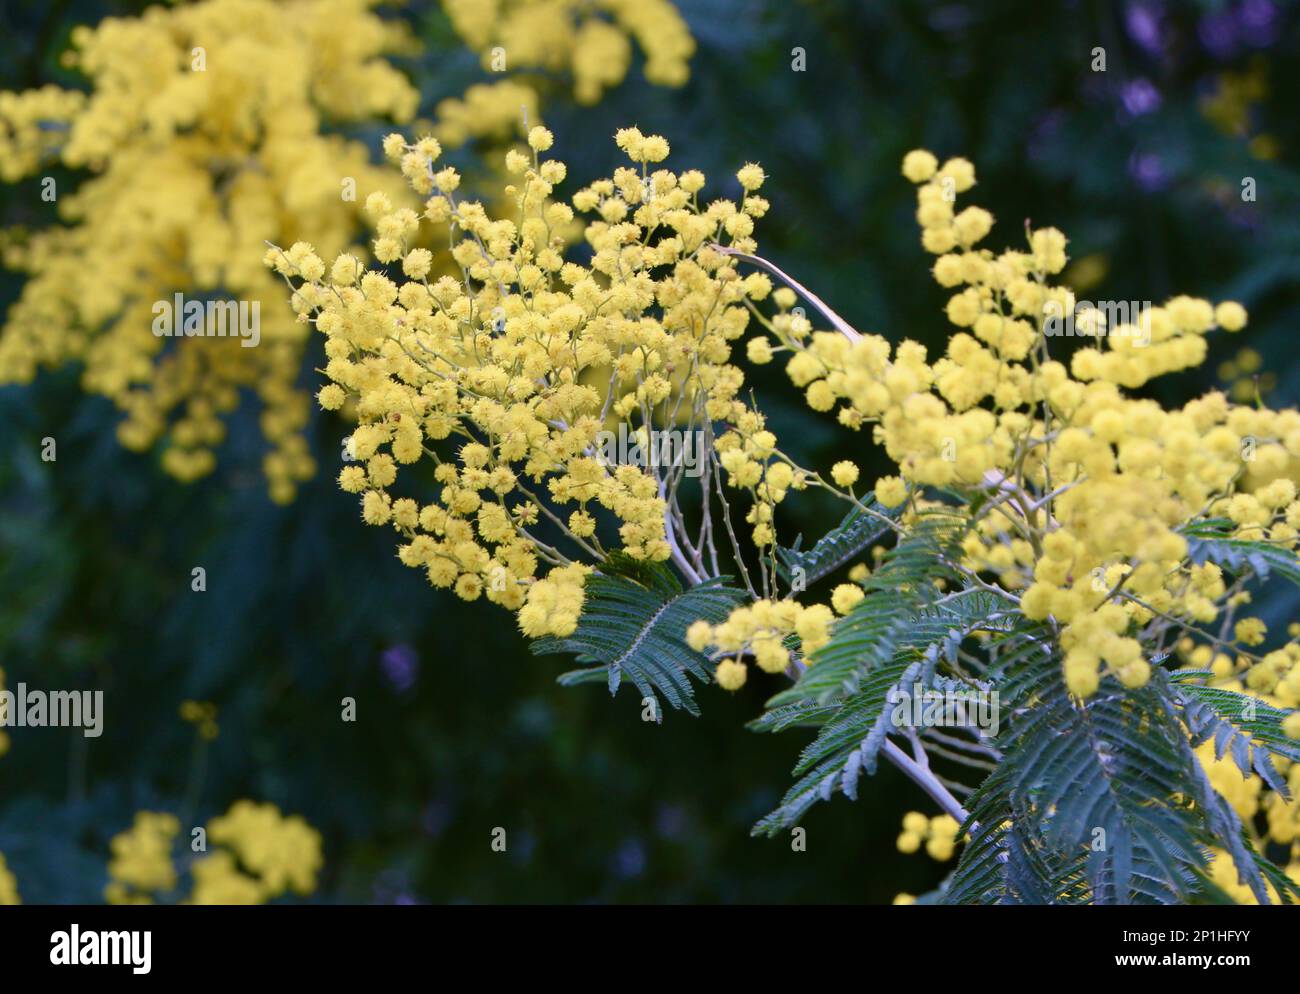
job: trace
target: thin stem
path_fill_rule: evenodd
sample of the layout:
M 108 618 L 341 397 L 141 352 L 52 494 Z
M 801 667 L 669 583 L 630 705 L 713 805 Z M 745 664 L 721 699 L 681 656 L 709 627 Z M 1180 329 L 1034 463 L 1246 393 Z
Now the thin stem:
M 882 746 L 882 754 L 911 779 L 947 813 L 963 825 L 968 820 L 969 814 L 958 799 L 932 771 L 924 767 L 893 742 L 886 738 Z
M 796 290 L 825 316 L 835 328 L 851 341 L 857 343 L 863 336 L 851 326 L 816 295 L 766 259 L 715 243 L 709 247 L 725 255 L 743 260 L 771 273 Z

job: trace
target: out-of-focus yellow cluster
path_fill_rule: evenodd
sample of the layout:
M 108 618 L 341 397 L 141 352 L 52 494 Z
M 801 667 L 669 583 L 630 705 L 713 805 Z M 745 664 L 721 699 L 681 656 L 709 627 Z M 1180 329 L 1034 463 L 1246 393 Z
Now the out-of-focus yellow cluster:
M 360 497 L 366 523 L 393 526 L 404 540 L 399 559 L 467 600 L 483 596 L 518 613 L 520 627 L 529 637 L 571 634 L 582 606 L 584 574 L 609 555 L 598 531 L 598 515 L 613 515 L 621 553 L 644 562 L 674 558 L 663 481 L 647 466 L 613 459 L 597 435 L 610 424 L 621 423 L 629 434 L 679 425 L 684 431 L 730 427 L 717 446 L 733 480 L 766 508 L 794 482 L 787 465 L 765 483 L 758 459 L 772 456 L 762 419 L 737 397 L 744 376 L 727 360 L 749 321 L 746 303 L 766 298 L 772 285 L 762 274 L 742 278 L 717 241 L 751 252 L 753 223 L 768 207 L 754 192 L 764 179 L 757 165 L 740 170 L 744 199 L 700 204 L 704 175 L 656 167 L 670 152 L 665 139 L 624 128 L 615 139 L 633 164 L 577 192 L 569 205 L 551 196 L 566 174 L 564 163 L 543 157 L 554 139 L 539 126 L 529 133 L 529 152 L 508 152 L 510 218 L 493 218 L 479 202 L 458 197 L 460 174 L 437 163 L 442 149 L 432 136 L 412 143 L 394 134 L 383 145 L 426 204 L 421 215 L 376 192 L 366 202 L 376 224 L 375 258 L 393 271 L 367 270 L 350 254 L 326 263 L 307 242 L 267 252 L 267 265 L 298 282 L 292 307 L 326 335 L 327 377 L 318 399 L 327 410 L 352 402 L 359 421 L 339 484 Z M 400 469 L 427 456 L 436 464 L 437 501 L 421 504 L 389 492 Z M 593 253 L 589 265 L 565 261 L 566 237 L 580 215 L 579 230 Z M 422 225 L 444 232 L 449 258 L 414 246 Z M 558 533 L 561 548 L 540 539 L 543 527 Z
M 144 450 L 166 436 L 163 465 L 184 481 L 209 473 L 224 432 L 222 417 L 239 405 L 241 389 L 254 392 L 262 405 L 261 428 L 271 446 L 263 464 L 275 499 L 288 500 L 314 467 L 301 433 L 311 402 L 296 386 L 306 334 L 286 308 L 276 280 L 258 264 L 266 240 L 308 238 L 333 252 L 346 248 L 358 223 L 359 203 L 345 198 L 350 184 L 366 190 L 388 183 L 386 172 L 371 166 L 364 146 L 322 133 L 323 124 L 385 116 L 404 121 L 415 111 L 419 95 L 384 57 L 408 45 L 404 32 L 371 12 L 376 0 L 204 0 L 174 7 L 153 7 L 137 18 L 109 18 L 95 28 L 76 28 L 66 62 L 89 77 L 90 93 L 52 89 L 0 94 L 0 160 L 8 183 L 36 176 L 50 158 L 90 174 L 77 190 L 57 190 L 58 225 L 8 239 L 3 261 L 29 276 L 0 336 L 0 382 L 27 382 L 39 367 L 79 360 L 86 390 L 111 398 L 126 415 L 117 432 L 124 446 Z M 155 301 L 172 302 L 177 290 L 189 296 L 260 303 L 260 343 L 246 348 L 239 337 L 157 337 L 153 332 Z M 32 200 L 44 190 L 31 178 Z
M 1274 372 L 1262 369 L 1264 359 L 1256 350 L 1247 347 L 1238 350 L 1232 359 L 1222 362 L 1217 369 L 1218 379 L 1228 384 L 1228 395 L 1235 403 L 1252 404 L 1258 398 L 1263 398 L 1277 386 L 1277 378 Z
M 1253 133 L 1255 121 L 1261 116 L 1255 112 L 1257 105 L 1266 100 L 1270 92 L 1267 61 L 1256 55 L 1245 70 L 1239 72 L 1227 71 L 1220 73 L 1215 80 L 1214 88 L 1201 99 L 1200 107 L 1204 116 L 1222 133 L 1248 139 L 1249 152 L 1257 158 L 1265 160 L 1275 159 L 1279 153 L 1279 144 L 1275 135 L 1265 132 Z
M 178 882 L 172 854 L 175 838 L 181 829 L 178 819 L 169 813 L 142 811 L 137 813 L 131 828 L 115 836 L 110 843 L 111 858 L 108 867 L 110 881 L 105 889 L 105 899 L 112 904 L 152 904 L 155 893 L 173 890 Z
M 207 842 L 221 846 L 196 857 L 188 868 L 194 885 L 186 904 L 261 904 L 289 892 L 307 896 L 316 888 L 316 876 L 323 862 L 320 834 L 298 816 L 283 817 L 276 805 L 237 800 L 225 815 L 213 818 L 205 829 Z M 181 825 L 175 816 L 166 813 L 138 812 L 132 827 L 111 840 L 110 881 L 105 890 L 105 899 L 112 904 L 146 904 L 171 897 L 178 885 L 179 876 L 172 850 Z
M 187 700 L 180 705 L 179 712 L 181 719 L 194 726 L 199 736 L 203 741 L 208 742 L 216 739 L 219 733 L 219 726 L 217 722 L 217 708 L 213 703 Z
M 910 854 L 917 852 L 924 843 L 927 854 L 936 861 L 945 862 L 954 856 L 960 825 L 951 815 L 945 814 L 929 817 L 919 812 L 909 812 L 903 817 L 902 830 L 896 842 L 899 853 Z
M 398 178 L 372 165 L 364 147 L 323 130 L 341 123 L 387 118 L 405 123 L 417 110 L 419 94 L 387 59 L 418 50 L 401 22 L 376 16 L 377 0 L 203 0 L 75 29 L 65 63 L 88 76 L 90 92 L 47 86 L 22 93 L 0 92 L 0 182 L 28 182 L 33 201 L 55 192 L 59 224 L 34 231 L 11 230 L 2 245 L 4 264 L 29 276 L 0 333 L 0 383 L 29 382 L 39 368 L 79 361 L 85 390 L 111 398 L 126 416 L 117 429 L 122 445 L 144 451 L 164 438 L 163 467 L 182 481 L 211 473 L 228 417 L 248 391 L 261 405 L 260 427 L 270 446 L 263 465 L 273 499 L 286 503 L 315 469 L 303 436 L 311 401 L 298 387 L 307 332 L 285 309 L 274 278 L 257 263 L 266 242 L 310 241 L 329 257 L 347 248 L 360 225 L 355 191 L 385 190 L 399 205 L 408 202 Z M 645 74 L 653 84 L 683 85 L 695 43 L 673 5 L 665 0 L 446 0 L 453 25 L 500 80 L 475 84 L 438 105 L 433 133 L 450 146 L 485 137 L 500 142 L 519 134 L 522 121 L 537 122 L 545 77 L 562 69 L 572 76 L 578 100 L 591 104 L 627 73 L 634 38 L 646 56 Z M 260 305 L 258 345 L 236 337 L 154 335 L 155 303 L 171 303 L 178 292 L 194 300 L 231 300 Z M 55 162 L 90 174 L 76 191 L 48 188 L 41 171 Z
M 316 889 L 316 878 L 323 862 L 320 834 L 297 815 L 284 817 L 275 805 L 242 800 L 236 802 L 225 815 L 212 819 L 208 827 L 208 841 L 227 847 L 196 860 L 193 868 L 194 888 L 191 901 L 196 904 L 264 903 L 291 890 L 300 895 L 308 895 Z
M 4 856 L 0 853 L 0 906 L 12 906 L 22 904 L 15 876 L 8 868 Z
M 686 82 L 695 45 L 688 28 L 672 2 L 664 0 L 443 0 L 443 5 L 456 31 L 482 58 L 483 68 L 495 72 L 539 71 L 544 73 L 567 72 L 573 76 L 574 97 L 580 104 L 595 104 L 606 89 L 618 85 L 625 77 L 632 61 L 632 39 L 645 55 L 645 79 L 658 85 L 679 87 Z M 457 113 L 454 103 L 439 107 L 439 117 L 460 119 L 468 130 L 479 132 L 470 115 Z M 516 101 L 509 110 L 509 118 L 517 118 L 520 104 Z M 464 100 L 484 99 L 483 89 Z

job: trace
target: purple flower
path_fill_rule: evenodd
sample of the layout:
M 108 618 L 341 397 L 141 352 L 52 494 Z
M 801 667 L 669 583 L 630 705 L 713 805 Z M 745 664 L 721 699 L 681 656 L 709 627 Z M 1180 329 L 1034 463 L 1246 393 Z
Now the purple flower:
M 1276 5 L 1270 0 L 1244 0 L 1239 11 L 1239 17 L 1242 34 L 1248 45 L 1256 47 L 1265 47 L 1276 41 L 1279 27 Z
M 637 878 L 645 871 L 647 856 L 644 846 L 640 840 L 635 838 L 629 838 L 622 843 L 615 852 L 612 862 L 612 872 L 619 879 L 625 880 Z
M 1161 94 L 1155 86 L 1148 80 L 1144 78 L 1138 78 L 1124 84 L 1121 93 L 1121 99 L 1125 109 L 1129 114 L 1135 117 L 1145 115 L 1158 109 L 1162 102 Z
M 1262 227 L 1261 219 L 1259 211 L 1254 209 L 1255 205 L 1243 204 L 1233 204 L 1227 211 L 1229 222 L 1239 229 L 1249 232 L 1254 232 Z
M 1238 46 L 1238 23 L 1231 11 L 1225 10 L 1208 13 L 1200 19 L 1198 26 L 1198 34 L 1206 50 L 1214 57 L 1221 60 L 1229 58 Z
M 410 892 L 408 880 L 402 871 L 395 869 L 387 869 L 380 872 L 372 884 L 372 896 L 375 904 L 411 905 L 419 903 L 418 899 Z
M 1141 189 L 1148 192 L 1153 192 L 1162 188 L 1167 184 L 1169 177 L 1161 159 L 1156 153 L 1141 153 L 1135 152 L 1129 161 L 1129 172 Z
M 385 677 L 398 693 L 406 693 L 414 684 L 418 674 L 419 664 L 418 656 L 413 648 L 406 644 L 397 644 L 385 650 L 381 656 L 381 667 Z
M 1135 2 L 1129 4 L 1126 11 L 1125 22 L 1129 34 L 1135 43 L 1152 55 L 1161 55 L 1164 48 L 1163 32 L 1161 22 L 1162 12 L 1157 6 L 1149 3 Z

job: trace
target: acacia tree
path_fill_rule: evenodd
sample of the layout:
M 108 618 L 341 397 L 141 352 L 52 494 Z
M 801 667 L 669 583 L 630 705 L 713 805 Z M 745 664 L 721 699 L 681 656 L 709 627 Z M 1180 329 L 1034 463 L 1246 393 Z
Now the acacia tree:
M 966 847 L 936 898 L 956 902 L 1292 901 L 1300 892 L 1295 787 L 1300 786 L 1300 644 L 1263 651 L 1264 624 L 1243 613 L 1258 582 L 1297 582 L 1299 415 L 1208 394 L 1171 411 L 1129 393 L 1155 377 L 1202 363 L 1208 333 L 1245 326 L 1243 307 L 1179 296 L 1110 327 L 1052 279 L 1067 265 L 1066 237 L 1052 227 L 1027 231 L 1023 249 L 981 248 L 994 220 L 983 208 L 955 204 L 976 182 L 970 162 L 910 152 L 902 172 L 917 188 L 917 218 L 955 329 L 944 355 L 930 361 L 921 345 L 857 332 L 816 296 L 758 256 L 753 227 L 768 209 L 760 166 L 740 169 L 741 200 L 704 200 L 705 176 L 665 169 L 668 141 L 625 128 L 616 137 L 632 164 L 559 200 L 566 166 L 545 156 L 553 137 L 540 126 L 508 158 L 507 217 L 458 195 L 459 173 L 440 164 L 437 140 L 389 136 L 383 146 L 425 204 L 421 214 L 373 193 L 375 269 L 346 253 L 326 264 L 308 243 L 268 249 L 266 262 L 291 283 L 293 309 L 327 337 L 323 408 L 347 407 L 357 419 L 339 484 L 360 497 L 364 521 L 397 531 L 401 561 L 469 601 L 482 596 L 513 611 L 537 653 L 570 653 L 583 665 L 560 682 L 632 683 L 648 702 L 696 711 L 693 680 L 736 690 L 752 665 L 785 680 L 752 726 L 760 732 L 815 728 L 786 797 L 754 832 L 779 833 L 838 791 L 851 798 L 882 756 L 912 778 L 946 814 Z M 766 425 L 732 353 L 744 338 L 749 363 L 780 361 L 811 407 L 882 447 L 899 471 L 864 488 L 852 461 L 821 470 L 797 464 Z M 846 511 L 811 547 L 778 538 L 779 505 L 816 489 L 840 499 Z M 913 721 L 897 701 L 913 694 L 993 704 L 995 723 Z M 1060 357 L 1062 320 L 1090 343 Z M 429 225 L 447 249 L 437 255 L 417 240 Z M 899 845 L 913 849 L 923 827 L 911 818 Z M 799 297 L 831 328 L 814 330 Z

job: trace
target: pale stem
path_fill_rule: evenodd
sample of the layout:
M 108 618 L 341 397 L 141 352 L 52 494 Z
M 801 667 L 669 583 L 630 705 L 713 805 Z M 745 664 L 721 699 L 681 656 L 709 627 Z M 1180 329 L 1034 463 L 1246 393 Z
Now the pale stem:
M 933 772 L 916 761 L 887 737 L 882 746 L 882 753 L 897 767 L 912 780 L 946 812 L 960 824 L 964 824 L 970 816 L 961 803 L 948 789 Z
M 863 337 L 820 298 L 769 261 L 761 257 L 749 254 L 715 243 L 709 247 L 723 254 L 746 261 L 769 272 L 797 291 L 824 315 L 832 324 L 839 331 L 851 341 L 856 343 Z

